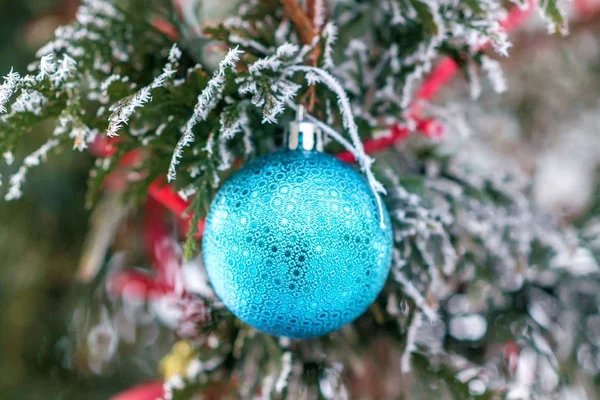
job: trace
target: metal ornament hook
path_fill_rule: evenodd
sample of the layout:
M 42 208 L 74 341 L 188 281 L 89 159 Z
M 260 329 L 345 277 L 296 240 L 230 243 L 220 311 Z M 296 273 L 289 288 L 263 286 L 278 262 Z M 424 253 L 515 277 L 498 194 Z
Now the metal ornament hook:
M 286 137 L 286 147 L 291 150 L 301 149 L 307 151 L 323 151 L 323 137 L 322 132 L 316 124 L 305 119 L 305 111 L 303 106 L 299 105 L 297 109 L 296 119 L 289 124 L 288 131 Z

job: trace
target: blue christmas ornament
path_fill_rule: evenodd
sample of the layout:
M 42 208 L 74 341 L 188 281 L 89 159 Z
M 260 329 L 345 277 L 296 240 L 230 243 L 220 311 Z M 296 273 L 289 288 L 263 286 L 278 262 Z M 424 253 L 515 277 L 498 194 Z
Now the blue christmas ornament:
M 216 293 L 230 311 L 245 322 L 259 330 L 277 336 L 308 338 L 329 333 L 356 319 L 372 304 L 382 289 L 390 268 L 392 252 L 392 233 L 388 213 L 384 208 L 385 228 L 381 227 L 377 202 L 365 178 L 350 166 L 319 150 L 322 146 L 320 135 L 313 124 L 301 121 L 291 125 L 287 149 L 251 161 L 224 184 L 211 205 L 207 218 L 203 242 L 203 253 L 206 269 Z

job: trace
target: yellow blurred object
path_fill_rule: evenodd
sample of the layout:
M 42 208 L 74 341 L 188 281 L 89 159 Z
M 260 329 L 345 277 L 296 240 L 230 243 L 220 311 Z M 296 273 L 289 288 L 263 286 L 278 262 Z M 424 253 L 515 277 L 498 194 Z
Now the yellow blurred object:
M 181 340 L 173 344 L 172 351 L 168 354 L 160 361 L 159 368 L 165 380 L 177 375 L 181 376 L 185 374 L 191 361 L 198 357 L 198 353 L 194 349 L 190 341 L 185 340 Z

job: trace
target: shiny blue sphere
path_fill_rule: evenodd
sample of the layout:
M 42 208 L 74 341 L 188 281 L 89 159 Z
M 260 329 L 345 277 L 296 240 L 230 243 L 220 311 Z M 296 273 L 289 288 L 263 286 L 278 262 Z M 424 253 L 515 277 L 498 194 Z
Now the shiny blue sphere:
M 243 321 L 259 330 L 272 335 L 296 338 L 311 338 L 331 332 L 356 319 L 372 304 L 382 289 L 390 268 L 392 253 L 392 233 L 388 212 L 384 209 L 386 228 L 381 228 L 376 200 L 365 178 L 350 166 L 327 154 L 315 151 L 285 150 L 254 160 L 230 178 L 219 191 L 211 206 L 207 217 L 203 242 L 203 254 L 206 269 L 216 293 L 230 311 Z

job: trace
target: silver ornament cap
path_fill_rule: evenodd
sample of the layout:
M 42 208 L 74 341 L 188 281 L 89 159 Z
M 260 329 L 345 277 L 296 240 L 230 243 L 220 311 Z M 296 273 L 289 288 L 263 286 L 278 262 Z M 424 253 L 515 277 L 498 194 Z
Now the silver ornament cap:
M 291 122 L 288 128 L 288 132 L 286 136 L 286 148 L 293 150 L 317 151 L 322 152 L 323 150 L 323 136 L 321 131 L 317 125 L 305 119 L 304 107 L 301 105 L 298 107 L 295 121 Z

